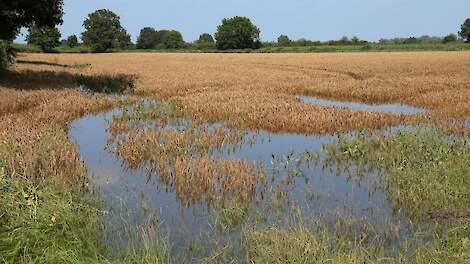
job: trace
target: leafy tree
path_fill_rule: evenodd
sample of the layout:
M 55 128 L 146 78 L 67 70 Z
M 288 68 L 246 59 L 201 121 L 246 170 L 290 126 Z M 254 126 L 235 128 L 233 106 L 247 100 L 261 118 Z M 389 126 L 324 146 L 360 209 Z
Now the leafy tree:
M 168 30 L 163 29 L 163 30 L 156 31 L 155 37 L 155 41 L 156 45 L 163 45 L 164 48 L 164 45 L 162 44 L 164 36 L 170 31 Z
M 71 47 L 69 48 L 73 48 L 77 46 L 78 46 L 78 39 L 76 35 L 72 35 L 68 37 L 66 42 L 67 46 Z
M 291 43 L 291 41 L 287 35 L 280 35 L 277 40 L 278 45 L 281 46 L 289 46 Z
M 354 35 L 351 40 L 352 43 L 355 44 L 360 44 L 361 42 L 360 38 Z
M 204 43 L 208 44 L 209 43 L 211 44 L 215 42 L 211 34 L 207 33 L 202 33 L 204 34 L 201 34 L 197 42 L 200 43 Z
M 193 48 L 201 50 L 211 50 L 215 49 L 215 42 L 211 34 L 207 33 L 204 33 L 199 36 L 199 39 L 194 42 Z
M 448 34 L 450 35 L 445 36 L 442 41 L 442 42 L 446 44 L 447 43 L 449 43 L 456 42 L 458 38 L 457 39 L 457 35 L 453 34 Z
M 138 49 L 149 49 L 153 48 L 158 44 L 157 41 L 157 32 L 154 28 L 150 27 L 146 27 L 141 30 L 136 44 Z
M 63 0 L 42 0 L 38 1 L 24 0 L 2 0 L 0 3 L 1 16 L 0 14 L 0 39 L 12 41 L 18 34 L 21 27 L 31 27 L 33 24 L 39 27 L 53 27 L 58 24 L 62 24 L 63 8 Z
M 229 19 L 223 19 L 222 24 L 218 26 L 218 30 L 215 36 L 217 48 L 220 50 L 235 49 L 256 48 L 260 48 L 260 32 L 259 28 L 254 25 L 248 18 L 244 17 L 237 16 Z
M 165 33 L 162 39 L 162 44 L 168 49 L 175 49 L 183 47 L 184 43 L 182 35 L 180 32 L 174 30 L 170 30 Z
M 58 24 L 62 24 L 63 8 L 63 0 L 42 0 L 38 1 L 24 0 L 2 0 L 0 3 L 0 70 L 4 70 L 13 63 L 15 55 L 14 49 L 10 46 L 10 42 L 14 40 L 19 33 L 21 27 L 31 27 L 32 25 L 36 25 L 40 27 L 53 27 Z
M 350 43 L 350 41 L 348 37 L 347 36 L 343 36 L 339 41 L 340 44 L 346 45 Z
M 82 39 L 85 44 L 92 47 L 94 51 L 103 52 L 118 47 L 120 48 L 130 46 L 130 37 L 126 30 L 121 26 L 120 17 L 113 12 L 107 9 L 100 9 L 88 15 L 87 19 L 83 23 L 85 30 L 82 34 Z
M 116 47 L 120 49 L 127 49 L 131 48 L 133 44 L 132 43 L 130 34 L 128 34 L 126 30 L 123 30 L 119 35 L 118 33 Z
M 61 35 L 59 31 L 56 27 L 44 27 L 32 26 L 29 30 L 29 32 L 26 38 L 28 44 L 38 45 L 43 51 L 47 52 L 60 45 L 60 40 Z
M 461 32 L 460 30 L 459 35 L 468 43 L 470 43 L 470 18 L 469 18 L 465 20 L 464 24 L 461 25 Z

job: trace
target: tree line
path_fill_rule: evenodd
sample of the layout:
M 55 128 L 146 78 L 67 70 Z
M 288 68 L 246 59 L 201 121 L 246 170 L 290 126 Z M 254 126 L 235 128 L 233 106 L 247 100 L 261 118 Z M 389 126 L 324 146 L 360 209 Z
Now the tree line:
M 116 49 L 129 49 L 133 48 L 142 49 L 175 49 L 186 48 L 191 46 L 200 49 L 212 49 L 216 48 L 221 50 L 234 49 L 243 49 L 250 48 L 255 49 L 261 46 L 259 28 L 252 23 L 249 18 L 237 16 L 232 18 L 223 19 L 214 36 L 208 33 L 201 34 L 198 40 L 193 43 L 188 43 L 183 40 L 183 36 L 179 31 L 166 29 L 158 30 L 152 27 L 144 27 L 140 32 L 135 45 L 131 42 L 131 37 L 123 27 L 120 22 L 120 17 L 109 9 L 100 9 L 88 15 L 83 24 L 85 30 L 81 35 L 82 44 L 89 47 L 96 52 L 104 52 Z M 57 27 L 46 26 L 33 23 L 29 28 L 26 39 L 29 44 L 37 45 L 44 51 L 50 51 L 62 44 L 72 48 L 79 45 L 77 36 L 73 35 L 64 40 L 60 41 L 61 35 Z
M 201 34 L 198 40 L 191 43 L 185 42 L 182 35 L 179 31 L 166 29 L 158 30 L 152 27 L 146 27 L 142 28 L 135 44 L 131 43 L 131 38 L 120 22 L 120 17 L 112 11 L 105 9 L 101 9 L 89 14 L 83 24 L 85 30 L 81 35 L 82 44 L 89 47 L 96 52 L 104 52 L 115 49 L 125 50 L 130 49 L 179 49 L 190 48 L 202 50 L 211 50 L 256 49 L 262 46 L 305 46 L 328 45 L 357 45 L 370 43 L 355 36 L 350 38 L 345 36 L 338 40 L 332 40 L 325 42 L 315 41 L 304 39 L 292 40 L 286 35 L 280 35 L 276 42 L 260 42 L 260 29 L 251 22 L 249 18 L 239 16 L 223 19 L 214 36 L 208 33 Z M 59 42 L 61 36 L 59 31 L 56 27 L 40 26 L 34 23 L 28 30 L 27 42 L 38 46 L 45 51 L 49 51 L 60 45 L 65 45 L 71 48 L 79 45 L 77 36 L 73 35 Z M 432 44 L 457 42 L 460 38 L 455 34 L 450 34 L 444 37 L 435 37 L 427 36 L 403 38 L 383 39 L 379 40 L 379 44 Z M 470 41 L 470 18 L 462 26 L 459 35 L 462 40 Z
M 327 45 L 359 45 L 369 43 L 356 36 L 350 38 L 345 36 L 340 39 L 323 42 L 304 39 L 292 40 L 286 35 L 280 35 L 276 42 L 261 42 L 260 36 L 261 30 L 246 17 L 237 16 L 223 19 L 215 34 L 204 33 L 200 35 L 199 39 L 191 43 L 185 42 L 181 33 L 177 30 L 165 29 L 158 30 L 152 27 L 146 27 L 142 28 L 135 44 L 131 40 L 131 36 L 121 24 L 119 16 L 110 10 L 106 9 L 101 9 L 89 14 L 83 23 L 84 30 L 80 37 L 73 35 L 61 40 L 61 35 L 56 25 L 62 24 L 63 6 L 63 0 L 48 0 L 40 1 L 16 0 L 2 3 L 2 13 L 0 17 L 0 65 L 10 63 L 14 51 L 6 45 L 16 38 L 21 27 L 28 27 L 27 43 L 39 46 L 43 51 L 51 51 L 60 45 L 67 46 L 73 48 L 79 45 L 88 46 L 93 52 L 106 52 L 115 49 L 179 49 L 188 48 L 204 50 L 216 49 L 221 50 L 256 49 L 262 46 L 304 46 Z M 380 39 L 379 44 L 410 44 L 447 43 L 459 41 L 470 42 L 470 17 L 461 26 L 461 31 L 457 34 L 450 34 L 444 37 L 432 37 L 428 36 L 390 39 Z

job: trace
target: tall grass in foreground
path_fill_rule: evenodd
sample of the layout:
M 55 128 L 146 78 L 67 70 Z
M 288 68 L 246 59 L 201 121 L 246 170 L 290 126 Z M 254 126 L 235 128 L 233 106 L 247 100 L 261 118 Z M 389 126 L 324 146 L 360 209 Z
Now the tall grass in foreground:
M 0 263 L 167 263 L 170 259 L 164 240 L 158 241 L 156 233 L 152 228 L 142 228 L 128 231 L 129 241 L 116 250 L 110 248 L 111 242 L 104 239 L 103 211 L 95 198 L 90 194 L 78 192 L 74 186 L 64 183 L 59 185 L 50 181 L 39 184 L 34 183 L 29 180 L 6 174 L 0 166 L 0 227 Z
M 100 217 L 98 211 L 72 187 L 68 188 L 64 185 L 59 187 L 52 183 L 44 182 L 38 185 L 28 180 L 19 178 L 14 175 L 7 175 L 0 171 L 0 231 L 0 262 L 11 263 L 88 263 L 103 260 L 102 253 L 103 246 L 98 239 L 100 226 Z

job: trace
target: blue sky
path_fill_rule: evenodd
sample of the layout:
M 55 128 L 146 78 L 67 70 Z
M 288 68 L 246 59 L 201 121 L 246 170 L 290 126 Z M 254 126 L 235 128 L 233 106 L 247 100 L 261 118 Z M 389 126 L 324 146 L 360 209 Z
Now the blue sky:
M 261 38 L 265 41 L 275 40 L 279 34 L 286 34 L 292 39 L 305 38 L 315 40 L 323 40 L 338 39 L 344 35 L 356 35 L 363 39 L 374 41 L 382 38 L 403 37 L 427 35 L 445 35 L 449 33 L 456 33 L 465 19 L 470 17 L 470 0 L 293 0 L 289 1 L 271 0 L 160 0 L 65 0 L 65 10 L 64 23 L 60 28 L 63 38 L 72 34 L 80 35 L 83 30 L 82 24 L 88 13 L 92 12 L 97 9 L 106 8 L 116 12 L 121 18 L 121 22 L 135 40 L 141 28 L 147 26 L 151 26 L 160 29 L 175 29 L 181 31 L 186 41 L 194 41 L 202 32 L 214 33 L 222 18 L 238 15 L 249 17 L 262 31 Z M 20 42 L 22 37 L 17 38 Z

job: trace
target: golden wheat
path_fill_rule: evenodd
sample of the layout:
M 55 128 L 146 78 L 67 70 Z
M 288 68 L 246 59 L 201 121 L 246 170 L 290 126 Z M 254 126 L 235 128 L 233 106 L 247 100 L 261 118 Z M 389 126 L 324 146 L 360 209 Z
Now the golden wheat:
M 72 65 L 89 63 L 93 66 L 80 70 L 86 75 L 126 73 L 136 74 L 138 78 L 136 90 L 140 93 L 166 99 L 178 101 L 186 112 L 203 121 L 226 121 L 229 125 L 278 131 L 305 133 L 329 133 L 352 130 L 364 127 L 376 128 L 409 121 L 407 118 L 383 113 L 375 113 L 336 108 L 307 105 L 296 100 L 295 95 L 310 95 L 350 101 L 359 101 L 371 103 L 399 103 L 422 107 L 432 111 L 430 115 L 444 115 L 458 118 L 462 118 L 470 114 L 470 82 L 468 81 L 470 52 L 412 52 L 402 53 L 387 53 L 284 54 L 160 54 L 156 53 L 98 54 L 61 54 L 57 55 L 39 54 L 27 54 L 23 60 L 58 62 Z M 50 66 L 22 64 L 19 69 L 40 70 L 71 71 L 73 70 Z

